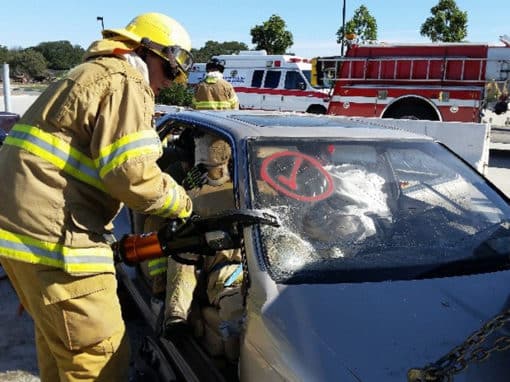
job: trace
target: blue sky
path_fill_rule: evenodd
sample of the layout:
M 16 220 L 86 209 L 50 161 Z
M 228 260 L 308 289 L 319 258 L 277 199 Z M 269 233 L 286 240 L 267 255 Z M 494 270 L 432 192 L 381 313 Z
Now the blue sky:
M 178 20 L 190 33 L 194 49 L 202 47 L 207 40 L 222 41 L 242 41 L 252 48 L 250 29 L 265 22 L 274 13 L 285 19 L 288 30 L 293 33 L 294 45 L 288 50 L 298 55 L 308 57 L 339 54 L 340 47 L 336 42 L 336 32 L 341 24 L 343 0 L 250 0 L 198 0 L 176 1 L 150 0 L 124 1 L 112 0 L 48 1 L 24 0 L 20 3 L 12 0 L 3 0 L 0 15 L 0 45 L 25 48 L 46 41 L 66 40 L 86 48 L 94 40 L 100 37 L 100 23 L 96 19 L 97 15 L 104 17 L 105 28 L 123 27 L 137 14 L 154 11 L 164 13 Z M 427 42 L 419 33 L 420 26 L 430 14 L 430 8 L 437 4 L 439 0 L 368 0 L 362 1 L 346 0 L 346 21 L 351 18 L 355 9 L 364 3 L 378 22 L 378 40 L 388 42 Z M 498 45 L 500 35 L 510 34 L 510 22 L 507 2 L 502 0 L 487 2 L 479 0 L 456 0 L 458 7 L 468 13 L 468 40 L 472 42 L 485 42 Z

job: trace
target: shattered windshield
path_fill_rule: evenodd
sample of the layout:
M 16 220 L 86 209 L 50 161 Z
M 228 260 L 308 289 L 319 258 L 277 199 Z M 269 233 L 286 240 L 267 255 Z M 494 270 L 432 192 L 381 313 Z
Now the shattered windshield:
M 280 228 L 260 227 L 264 259 L 271 275 L 277 282 L 337 282 L 341 280 L 355 282 L 379 280 L 424 278 L 492 271 L 509 267 L 510 243 L 510 207 L 479 175 L 438 144 L 429 142 L 353 141 L 287 139 L 251 141 L 249 145 L 252 197 L 255 208 L 271 210 L 279 216 L 282 224 Z

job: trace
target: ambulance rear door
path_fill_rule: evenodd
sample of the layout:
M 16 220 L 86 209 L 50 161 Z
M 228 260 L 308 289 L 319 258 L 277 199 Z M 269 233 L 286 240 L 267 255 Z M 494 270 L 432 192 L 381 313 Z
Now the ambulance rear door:
M 263 85 L 261 91 L 262 91 L 261 108 L 264 110 L 281 110 L 284 99 L 282 92 L 282 79 L 285 75 L 286 70 L 276 69 L 267 69 L 263 78 Z

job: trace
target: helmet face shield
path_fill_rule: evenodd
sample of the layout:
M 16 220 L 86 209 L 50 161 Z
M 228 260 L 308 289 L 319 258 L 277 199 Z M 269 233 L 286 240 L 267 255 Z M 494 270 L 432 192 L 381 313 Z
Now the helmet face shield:
M 141 44 L 161 57 L 165 60 L 165 70 L 169 78 L 174 79 L 180 77 L 181 74 L 186 77 L 193 64 L 193 58 L 190 52 L 177 45 L 167 46 L 163 46 L 147 38 L 142 38 Z
M 139 42 L 144 46 L 152 51 L 165 60 L 165 69 L 168 78 L 173 79 L 180 78 L 182 74 L 187 79 L 188 72 L 193 65 L 193 57 L 191 53 L 177 45 L 165 46 L 159 44 L 145 37 Z M 184 78 L 183 83 L 187 81 Z
M 191 68 L 193 64 L 193 58 L 192 54 L 188 51 L 179 46 L 175 45 L 171 46 L 164 47 L 161 52 L 164 56 L 168 57 L 168 61 L 171 62 L 171 57 L 173 56 L 177 62 L 178 65 L 183 72 L 187 73 Z

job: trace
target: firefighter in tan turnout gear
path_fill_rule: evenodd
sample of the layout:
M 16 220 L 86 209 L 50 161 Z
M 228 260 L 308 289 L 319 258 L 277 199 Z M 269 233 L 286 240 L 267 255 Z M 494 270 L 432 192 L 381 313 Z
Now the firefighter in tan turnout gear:
M 124 29 L 103 30 L 103 39 L 95 42 L 88 48 L 84 61 L 63 78 L 48 87 L 13 128 L 0 150 L 0 171 L 3 177 L 0 194 L 0 260 L 22 303 L 34 320 L 38 363 L 42 381 L 127 381 L 130 348 L 116 292 L 116 283 L 112 251 L 106 238 L 112 229 L 112 222 L 123 203 L 138 212 L 165 217 L 189 217 L 192 207 L 191 201 L 184 190 L 168 174 L 162 173 L 156 163 L 162 152 L 161 143 L 152 125 L 155 95 L 163 88 L 175 81 L 186 83 L 188 70 L 192 63 L 190 39 L 184 28 L 174 19 L 158 13 L 147 13 L 134 18 Z
M 200 110 L 214 110 L 237 109 L 239 108 L 239 101 L 234 89 L 230 83 L 223 79 L 224 66 L 216 59 L 211 59 L 206 65 L 206 74 L 203 80 L 198 84 L 196 86 L 193 99 L 193 108 Z
M 202 267 L 182 264 L 171 259 L 160 259 L 161 265 L 166 265 L 166 290 L 164 320 L 166 336 L 179 336 L 183 331 L 192 327 L 198 328 L 198 332 L 210 354 L 214 356 L 224 356 L 235 362 L 239 348 L 236 323 L 241 314 L 242 303 L 240 289 L 242 278 L 242 271 L 240 250 L 219 250 L 214 256 L 202 256 Z M 231 148 L 227 142 L 211 135 L 207 134 L 195 138 L 195 166 L 204 166 L 207 170 L 205 184 L 190 190 L 189 194 L 193 201 L 194 211 L 203 218 L 228 209 L 235 208 L 232 182 L 229 174 L 228 165 L 231 155 Z M 159 229 L 164 223 L 163 219 L 151 216 L 146 223 L 145 232 Z M 199 314 L 190 314 L 193 306 L 194 313 Z

